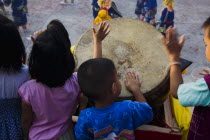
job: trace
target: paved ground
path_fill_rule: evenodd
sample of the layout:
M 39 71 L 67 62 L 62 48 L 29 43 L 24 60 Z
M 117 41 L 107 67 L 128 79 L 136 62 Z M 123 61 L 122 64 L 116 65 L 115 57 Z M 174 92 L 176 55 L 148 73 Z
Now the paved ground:
M 28 18 L 28 27 L 30 31 L 29 33 L 24 33 L 20 31 L 25 44 L 27 49 L 27 53 L 29 53 L 32 45 L 33 44 L 25 38 L 37 30 L 44 29 L 49 22 L 53 19 L 58 19 L 62 21 L 66 27 L 67 27 L 72 44 L 76 43 L 84 32 L 92 26 L 92 13 L 91 9 L 90 4 L 92 0 L 75 0 L 75 6 L 63 6 L 58 4 L 61 0 L 28 0 L 29 15 Z M 175 0 L 175 24 L 178 29 L 180 34 L 186 34 L 186 41 L 184 49 L 182 55 L 182 57 L 193 62 L 194 62 L 189 69 L 188 73 L 184 77 L 186 82 L 192 81 L 193 79 L 190 75 L 191 71 L 197 67 L 203 65 L 203 63 L 210 66 L 205 60 L 205 46 L 203 42 L 203 32 L 200 27 L 207 17 L 210 16 L 210 0 Z M 124 17 L 135 18 L 134 12 L 136 0 L 114 0 L 118 7 Z M 159 19 L 162 8 L 161 1 L 163 0 L 158 0 L 158 10 L 157 19 Z M 12 11 L 8 7 L 7 10 Z M 7 16 L 11 18 L 11 14 Z

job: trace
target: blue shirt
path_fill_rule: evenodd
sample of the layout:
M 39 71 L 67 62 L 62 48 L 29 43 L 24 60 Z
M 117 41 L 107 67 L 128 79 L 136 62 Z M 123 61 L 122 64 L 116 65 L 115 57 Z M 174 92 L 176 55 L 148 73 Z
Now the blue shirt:
M 113 104 L 105 108 L 96 108 L 94 107 L 83 110 L 80 114 L 79 119 L 75 127 L 75 134 L 77 139 L 80 140 L 94 140 L 92 139 L 99 140 L 99 139 L 110 140 L 116 138 L 126 138 L 131 140 L 135 140 L 134 134 L 134 130 L 140 126 L 151 121 L 153 118 L 153 114 L 152 109 L 147 103 L 143 103 L 128 101 L 125 101 L 121 102 L 116 102 Z
M 181 105 L 186 106 L 209 106 L 210 104 L 210 92 L 207 84 L 204 78 L 202 78 L 194 82 L 180 85 L 178 89 L 178 98 L 181 104 Z
M 136 6 L 140 8 L 143 6 L 145 0 L 137 0 Z
M 11 5 L 12 9 L 20 10 L 24 8 L 25 5 L 26 7 L 27 1 L 28 0 L 4 0 L 4 2 L 8 5 L 10 5 L 12 2 L 12 7 Z
M 92 0 L 92 1 L 91 5 L 95 7 L 96 8 L 100 8 L 97 2 L 99 1 L 97 0 Z
M 28 72 L 28 67 L 25 65 L 23 65 L 23 66 L 19 72 L 15 73 L 10 72 L 10 73 L 3 71 L 0 70 L 0 100 L 3 99 L 20 98 L 18 94 L 18 90 L 23 83 L 30 79 L 29 70 Z
M 146 0 L 148 4 L 149 10 L 154 10 L 152 9 L 157 8 L 157 0 Z
M 165 22 L 169 21 L 173 21 L 174 19 L 174 11 L 169 11 L 167 10 L 169 9 L 165 8 L 164 9 L 162 12 L 161 18 L 160 19 L 162 23 Z
M 153 9 L 157 7 L 157 0 L 151 0 L 151 8 Z

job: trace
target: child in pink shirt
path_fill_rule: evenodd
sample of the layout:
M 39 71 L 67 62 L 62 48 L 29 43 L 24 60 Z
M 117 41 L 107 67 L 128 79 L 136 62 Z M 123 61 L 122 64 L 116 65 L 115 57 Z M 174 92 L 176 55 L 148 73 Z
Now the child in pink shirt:
M 29 71 L 32 79 L 21 86 L 19 93 L 23 100 L 22 105 L 23 112 L 22 125 L 25 136 L 31 140 L 51 140 L 62 139 L 66 140 L 75 139 L 74 136 L 72 122 L 72 117 L 78 104 L 77 103 L 78 96 L 80 92 L 80 88 L 78 84 L 77 73 L 74 73 L 75 67 L 75 61 L 73 55 L 69 50 L 69 46 L 72 46 L 68 37 L 68 33 L 62 23 L 54 19 L 48 26 L 46 30 L 41 33 L 34 42 L 32 50 L 30 54 L 29 61 Z M 104 23 L 102 23 L 97 32 L 94 29 L 94 43 L 95 41 L 94 50 L 95 54 L 93 55 L 96 57 L 98 56 L 97 52 L 98 47 L 100 50 L 102 40 L 106 37 L 109 31 L 108 26 Z

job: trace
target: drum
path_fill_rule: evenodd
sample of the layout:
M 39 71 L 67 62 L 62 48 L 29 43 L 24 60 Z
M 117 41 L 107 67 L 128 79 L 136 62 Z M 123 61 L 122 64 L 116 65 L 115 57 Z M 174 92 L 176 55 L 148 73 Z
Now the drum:
M 125 75 L 126 71 L 132 71 L 136 72 L 139 76 L 142 83 L 141 87 L 141 91 L 144 95 L 150 104 L 162 103 L 166 99 L 169 88 L 169 69 L 168 71 L 169 60 L 168 56 L 165 51 L 160 39 L 162 35 L 152 26 L 142 21 L 137 20 L 133 19 L 123 18 L 116 19 L 106 21 L 110 24 L 111 33 L 104 39 L 103 44 L 103 57 L 111 59 L 115 64 L 120 80 L 122 84 L 122 91 L 118 100 L 134 99 L 132 94 L 127 90 L 124 83 Z M 84 34 L 79 41 L 76 46 L 76 50 L 75 55 L 78 64 L 77 67 L 79 67 L 81 63 L 93 57 L 93 43 L 92 30 L 88 29 Z M 98 28 L 98 24 L 93 27 Z

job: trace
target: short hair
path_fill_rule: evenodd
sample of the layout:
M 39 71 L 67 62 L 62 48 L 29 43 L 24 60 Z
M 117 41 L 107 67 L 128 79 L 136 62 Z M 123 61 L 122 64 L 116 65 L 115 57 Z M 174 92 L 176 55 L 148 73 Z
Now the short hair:
M 25 63 L 26 59 L 25 47 L 16 26 L 11 20 L 6 17 L 5 17 L 0 14 L 0 44 L 1 42 L 0 49 L 0 69 L 4 71 L 10 71 L 17 72 L 21 69 L 23 65 L 21 64 Z
M 208 36 L 210 40 L 210 17 L 208 18 L 207 19 L 204 23 L 203 22 L 202 28 L 206 29 L 204 30 L 208 29 Z
M 70 78 L 75 69 L 75 61 L 73 55 L 70 51 L 69 49 L 71 44 L 69 38 L 63 34 L 60 30 L 60 28 L 54 28 L 54 27 L 48 29 L 39 35 L 36 40 L 32 48 L 32 50 L 29 57 L 29 70 L 30 74 L 33 79 L 36 79 L 37 82 L 41 82 L 49 87 L 57 87 L 62 86 L 65 84 L 66 80 Z
M 81 90 L 84 94 L 86 96 L 90 99 L 94 101 L 97 100 L 102 100 L 105 96 L 106 98 L 107 93 L 111 91 L 112 85 L 115 81 L 115 74 L 116 70 L 114 64 L 111 60 L 104 58 L 94 58 L 96 59 L 91 59 L 82 63 L 78 70 L 78 82 L 80 86 Z

